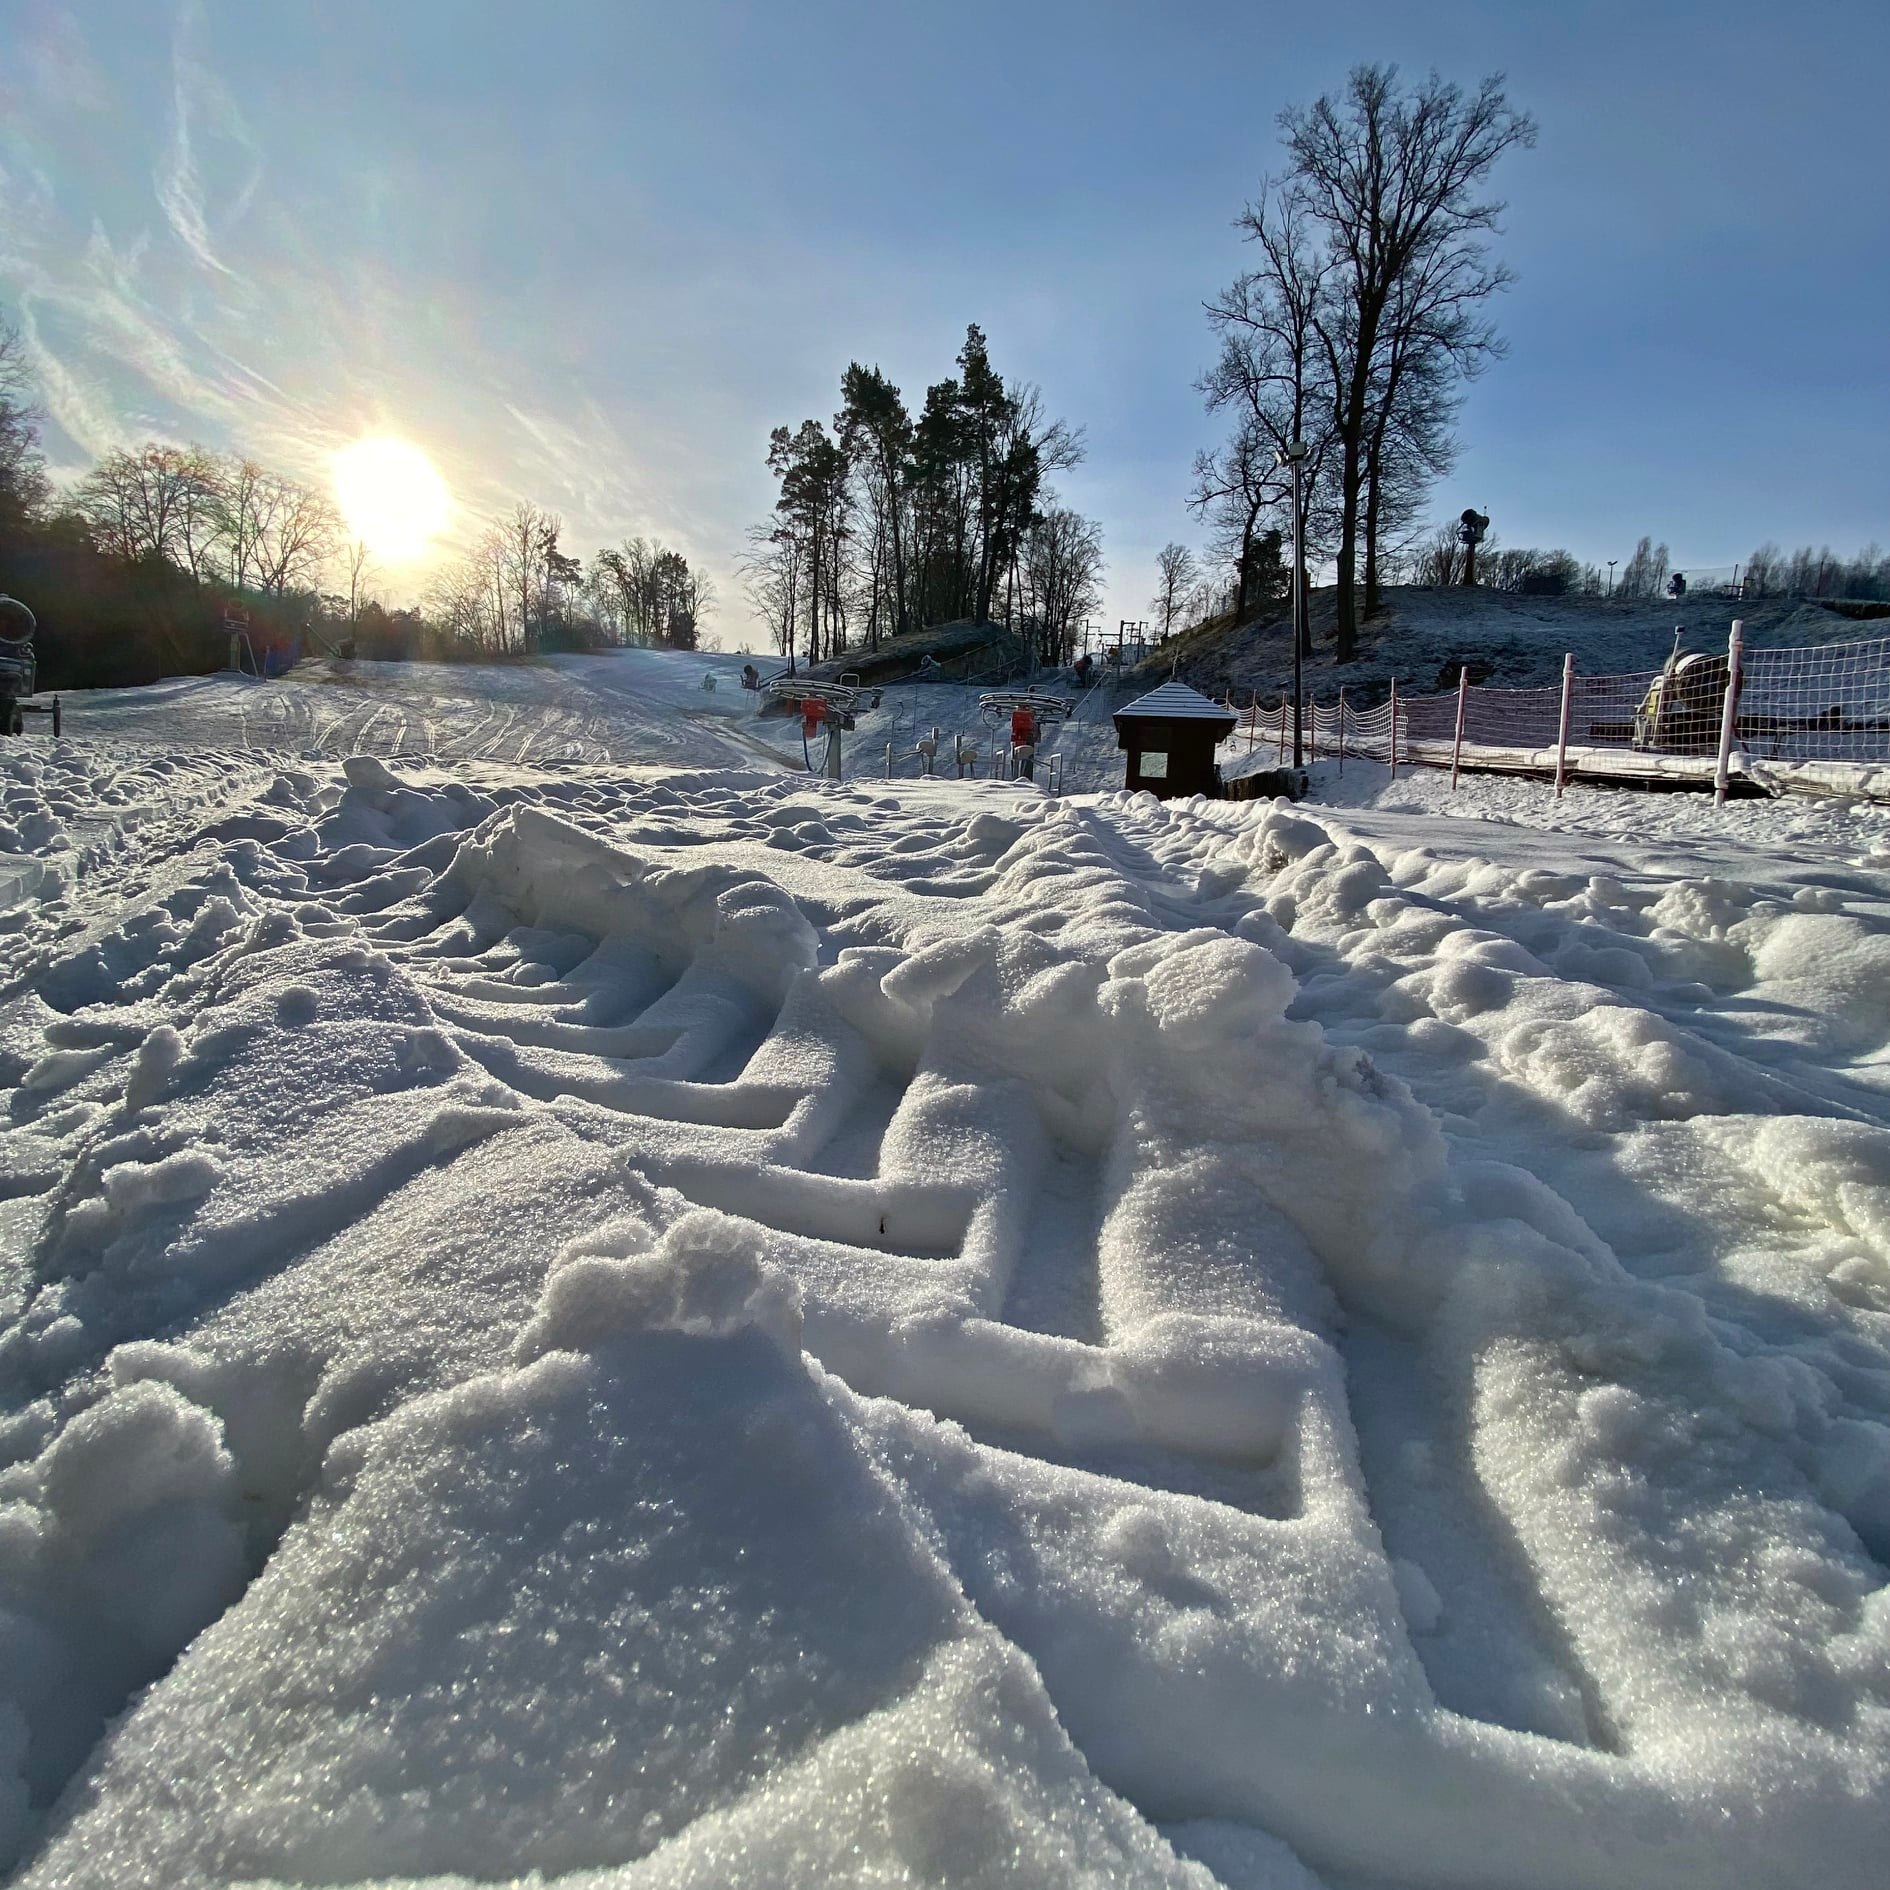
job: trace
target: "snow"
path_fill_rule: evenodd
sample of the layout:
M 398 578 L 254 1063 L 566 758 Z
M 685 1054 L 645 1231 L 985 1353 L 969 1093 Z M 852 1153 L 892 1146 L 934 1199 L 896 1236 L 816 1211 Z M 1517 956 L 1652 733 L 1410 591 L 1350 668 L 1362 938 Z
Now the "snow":
M 826 783 L 771 761 L 782 727 L 695 660 L 640 654 L 514 669 L 131 691 L 0 757 L 20 876 L 0 943 L 0 1846 L 21 1886 L 562 1882 L 577 1886 L 970 1883 L 1549 1887 L 1876 1884 L 1890 1819 L 1890 840 L 1873 805 L 1648 796 L 1322 763 L 1298 807 L 875 776 L 885 740 L 972 691 L 909 690 L 854 733 L 859 773 Z M 1070 769 L 1109 767 L 1106 720 L 1065 731 Z

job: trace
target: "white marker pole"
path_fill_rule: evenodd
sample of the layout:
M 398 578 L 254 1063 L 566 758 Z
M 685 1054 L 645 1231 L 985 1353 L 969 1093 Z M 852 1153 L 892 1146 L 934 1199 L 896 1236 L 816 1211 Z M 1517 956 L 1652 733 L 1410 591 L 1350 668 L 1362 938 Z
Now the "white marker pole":
M 1715 775 L 1715 803 L 1723 803 L 1728 796 L 1730 757 L 1735 735 L 1737 703 L 1742 681 L 1743 620 L 1734 620 L 1731 626 L 1728 649 L 1728 678 L 1725 691 Z
M 1456 709 L 1451 784 L 1453 792 L 1457 789 L 1464 732 L 1467 695 L 1467 665 L 1461 666 Z
M 1559 716 L 1557 753 L 1554 792 L 1555 798 L 1561 799 L 1565 786 L 1567 751 L 1571 721 L 1574 662 L 1573 653 L 1568 651 L 1565 655 Z

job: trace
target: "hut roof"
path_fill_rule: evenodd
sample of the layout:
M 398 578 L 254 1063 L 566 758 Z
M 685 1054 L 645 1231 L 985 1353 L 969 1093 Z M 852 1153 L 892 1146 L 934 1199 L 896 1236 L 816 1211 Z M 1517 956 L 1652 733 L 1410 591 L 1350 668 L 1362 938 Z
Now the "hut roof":
M 1213 701 L 1187 685 L 1171 680 L 1113 713 L 1118 723 L 1125 719 L 1171 721 L 1199 720 L 1225 722 L 1231 727 L 1237 719 L 1236 713 L 1224 705 Z

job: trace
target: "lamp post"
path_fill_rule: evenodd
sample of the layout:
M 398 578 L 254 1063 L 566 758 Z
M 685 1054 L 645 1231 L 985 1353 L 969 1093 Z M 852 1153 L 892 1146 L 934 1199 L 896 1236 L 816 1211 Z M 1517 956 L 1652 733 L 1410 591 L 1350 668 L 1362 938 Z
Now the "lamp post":
M 1290 467 L 1292 478 L 1292 559 L 1293 733 L 1293 765 L 1296 770 L 1303 765 L 1302 727 L 1302 576 L 1300 479 L 1302 467 L 1310 453 L 1305 441 L 1295 439 L 1275 452 L 1276 465 Z

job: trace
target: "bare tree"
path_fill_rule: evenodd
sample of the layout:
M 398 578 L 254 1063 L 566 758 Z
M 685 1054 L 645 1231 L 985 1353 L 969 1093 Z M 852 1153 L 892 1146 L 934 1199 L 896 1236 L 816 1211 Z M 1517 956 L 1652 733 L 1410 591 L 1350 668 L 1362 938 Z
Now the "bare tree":
M 0 318 L 0 527 L 16 524 L 37 512 L 45 501 L 48 488 L 39 447 L 40 411 L 35 398 L 35 384 L 20 331 Z
M 792 664 L 802 582 L 803 545 L 799 535 L 786 526 L 761 524 L 750 528 L 748 548 L 738 563 L 749 600 L 768 628 L 777 650 Z
M 75 500 L 101 547 L 130 562 L 145 558 L 161 558 L 201 576 L 200 566 L 218 530 L 217 485 L 213 466 L 200 449 L 182 449 L 153 443 L 134 451 L 122 450 L 105 455 L 75 487 Z
M 1281 537 L 1277 528 L 1269 529 L 1265 520 L 1286 502 L 1291 486 L 1275 464 L 1275 449 L 1268 433 L 1255 418 L 1246 415 L 1219 449 L 1198 453 L 1194 467 L 1195 483 L 1186 503 L 1210 528 L 1210 548 L 1223 566 L 1233 572 L 1235 589 L 1231 607 L 1235 624 L 1246 621 L 1258 604 L 1277 600 L 1278 590 L 1266 581 L 1266 542 Z
M 1051 503 L 1025 532 L 1019 563 L 1025 613 L 1035 626 L 1038 660 L 1054 665 L 1068 660 L 1072 652 L 1076 625 L 1099 606 L 1104 565 L 1100 525 L 1069 508 Z
M 347 622 L 351 634 L 357 629 L 362 611 L 368 600 L 368 588 L 373 570 L 373 561 L 368 547 L 364 541 L 356 540 L 348 546 L 347 555 L 349 587 L 347 599 Z
M 1222 344 L 1219 359 L 1197 383 L 1211 412 L 1228 411 L 1235 416 L 1235 433 L 1216 457 L 1197 461 L 1195 509 L 1215 518 L 1225 544 L 1236 571 L 1235 619 L 1240 622 L 1256 602 L 1251 579 L 1264 516 L 1285 505 L 1284 536 L 1294 537 L 1290 478 L 1278 470 L 1278 459 L 1294 441 L 1309 448 L 1302 467 L 1298 540 L 1305 547 L 1321 510 L 1334 440 L 1335 399 L 1318 325 L 1334 265 L 1315 240 L 1303 194 L 1298 188 L 1267 185 L 1236 222 L 1259 256 L 1256 265 L 1206 308 Z
M 528 651 L 533 647 L 544 618 L 550 589 L 549 554 L 555 551 L 563 521 L 530 501 L 519 501 L 499 528 L 503 540 L 502 563 L 509 613 L 517 627 L 519 650 Z
M 1160 625 L 1160 635 L 1164 640 L 1171 634 L 1175 623 L 1184 610 L 1185 601 L 1199 577 L 1198 563 L 1190 547 L 1171 541 L 1157 555 L 1158 587 L 1150 606 Z
M 276 596 L 308 584 L 334 555 L 342 540 L 341 520 L 332 502 L 314 489 L 271 473 L 246 483 L 250 513 L 248 524 L 257 588 Z
M 1511 278 L 1487 261 L 1485 243 L 1504 206 L 1476 193 L 1498 159 L 1512 147 L 1534 143 L 1534 122 L 1510 107 L 1497 74 L 1468 95 L 1434 73 L 1408 94 L 1389 64 L 1355 67 L 1342 97 L 1323 96 L 1309 109 L 1290 108 L 1280 116 L 1299 204 L 1323 241 L 1333 269 L 1316 323 L 1334 397 L 1333 422 L 1339 444 L 1336 657 L 1347 662 L 1356 654 L 1358 557 L 1373 441 L 1385 409 L 1396 401 L 1390 358 L 1410 325 L 1435 320 L 1438 311 L 1413 284 L 1448 285 L 1449 306 L 1464 317 Z
M 1415 551 L 1412 573 L 1414 582 L 1420 586 L 1443 587 L 1456 585 L 1463 575 L 1465 552 L 1456 524 L 1446 524 L 1438 527 Z
M 1642 536 L 1632 557 L 1622 568 L 1617 593 L 1623 597 L 1658 597 L 1666 582 L 1669 564 L 1669 550 L 1665 542 L 1655 546 L 1650 537 Z

